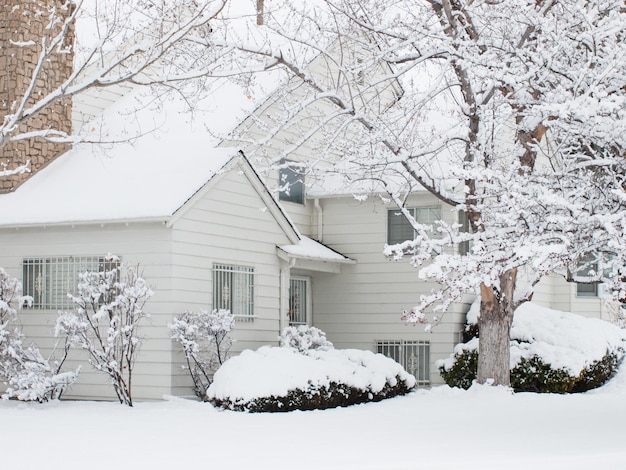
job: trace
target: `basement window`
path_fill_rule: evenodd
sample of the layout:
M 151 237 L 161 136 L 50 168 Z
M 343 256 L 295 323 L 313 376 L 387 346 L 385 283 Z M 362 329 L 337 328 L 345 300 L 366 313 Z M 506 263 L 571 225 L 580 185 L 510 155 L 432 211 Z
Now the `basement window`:
M 383 340 L 376 341 L 376 351 L 394 360 L 404 367 L 406 371 L 415 376 L 418 386 L 426 386 L 430 385 L 430 345 L 428 341 Z

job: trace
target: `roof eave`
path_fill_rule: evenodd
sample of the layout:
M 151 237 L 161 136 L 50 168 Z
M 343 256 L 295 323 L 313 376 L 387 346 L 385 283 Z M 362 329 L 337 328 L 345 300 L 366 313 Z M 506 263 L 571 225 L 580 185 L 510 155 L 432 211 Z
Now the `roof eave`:
M 129 218 L 109 219 L 76 220 L 72 221 L 44 222 L 29 222 L 0 225 L 0 229 L 42 228 L 59 227 L 91 226 L 98 225 L 102 226 L 107 225 L 124 225 L 144 223 L 154 223 L 167 225 L 171 216 L 154 216 L 150 217 Z

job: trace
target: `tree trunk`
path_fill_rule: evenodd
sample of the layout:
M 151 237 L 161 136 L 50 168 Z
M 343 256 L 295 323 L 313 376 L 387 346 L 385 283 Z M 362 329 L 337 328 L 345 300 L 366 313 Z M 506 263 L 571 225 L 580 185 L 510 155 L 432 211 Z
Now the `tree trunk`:
M 489 383 L 496 385 L 510 386 L 510 330 L 514 312 L 513 298 L 517 269 L 506 271 L 501 277 L 499 289 L 481 283 L 481 299 L 479 323 L 479 350 L 477 380 L 480 384 Z

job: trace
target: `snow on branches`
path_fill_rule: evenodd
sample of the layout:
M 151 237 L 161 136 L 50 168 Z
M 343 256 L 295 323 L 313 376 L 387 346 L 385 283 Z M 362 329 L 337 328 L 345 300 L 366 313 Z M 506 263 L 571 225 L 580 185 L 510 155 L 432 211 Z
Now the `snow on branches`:
M 233 341 L 230 336 L 234 323 L 234 317 L 229 310 L 218 309 L 211 311 L 201 309 L 199 313 L 188 311 L 177 317 L 168 325 L 171 333 L 171 337 L 179 343 L 183 350 L 187 364 L 186 367 L 192 377 L 194 393 L 202 400 L 206 400 L 206 392 L 212 381 L 213 373 L 229 358 L 229 351 Z
M 57 335 L 65 335 L 72 346 L 85 350 L 88 354 L 88 360 L 91 366 L 109 376 L 119 402 L 132 406 L 132 375 L 136 358 L 141 344 L 141 339 L 139 333 L 141 322 L 150 316 L 144 310 L 146 302 L 153 296 L 153 292 L 134 267 L 125 266 L 117 257 L 108 254 L 105 264 L 99 272 L 88 271 L 79 275 L 79 281 L 76 295 L 68 294 L 75 305 L 74 312 L 60 312 L 57 320 L 56 331 Z
M 326 351 L 334 348 L 333 344 L 326 337 L 325 332 L 318 328 L 306 325 L 300 325 L 296 326 L 289 326 L 285 328 L 279 338 L 279 343 L 281 347 L 288 347 L 296 350 L 304 354 L 310 350 L 315 350 Z
M 401 209 L 417 190 L 430 192 L 446 207 L 465 212 L 470 230 L 463 234 L 455 225 L 438 222 L 433 230 L 409 218 L 417 237 L 388 250 L 396 256 L 410 255 L 422 279 L 436 281 L 437 287 L 406 316 L 422 323 L 424 313 L 434 311 L 438 316 L 466 293 L 482 294 L 482 322 L 500 321 L 498 342 L 506 343 L 514 308 L 532 298 L 534 285 L 547 274 L 563 274 L 567 279 L 594 282 L 609 277 L 622 284 L 626 247 L 624 156 L 626 152 L 626 36 L 623 0 L 574 2 L 563 0 L 458 2 L 447 0 L 432 2 L 395 1 L 392 5 L 373 0 L 329 0 L 325 2 L 278 2 L 286 9 L 291 5 L 290 21 L 274 21 L 274 13 L 266 18 L 263 27 L 293 46 L 301 57 L 317 57 L 307 66 L 285 53 L 279 61 L 301 86 L 297 98 L 281 97 L 282 108 L 257 119 L 274 138 L 289 133 L 286 149 L 278 155 L 267 155 L 273 163 L 309 151 L 308 172 L 321 172 L 320 182 L 341 180 L 335 187 L 352 187 L 354 183 L 369 182 L 373 192 L 388 192 Z M 590 255 L 606 268 L 581 277 L 580 263 Z M 498 383 L 508 384 L 508 363 L 504 357 L 497 378 L 493 371 L 485 372 Z M 263 141 L 253 148 L 261 155 L 273 150 Z M 469 253 L 459 253 L 459 243 L 469 242 Z M 484 346 L 490 341 L 485 327 L 480 338 Z M 517 290 L 518 276 L 524 270 L 524 286 Z
M 67 346 L 60 361 L 55 361 L 52 356 L 48 358 L 44 357 L 37 346 L 33 344 L 26 345 L 26 339 L 17 324 L 17 310 L 11 305 L 16 302 L 21 306 L 29 303 L 32 299 L 21 295 L 22 285 L 16 278 L 12 278 L 4 269 L 0 268 L 0 382 L 6 384 L 7 388 L 2 398 L 15 398 L 25 401 L 34 401 L 43 402 L 59 398 L 66 389 L 76 381 L 79 371 L 60 372 L 67 353 Z

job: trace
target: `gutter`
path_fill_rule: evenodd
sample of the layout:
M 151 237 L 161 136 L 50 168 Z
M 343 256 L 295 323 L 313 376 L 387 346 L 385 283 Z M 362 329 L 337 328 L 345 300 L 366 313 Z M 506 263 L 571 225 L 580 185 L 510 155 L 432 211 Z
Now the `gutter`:
M 113 219 L 91 220 L 84 220 L 46 223 L 44 222 L 18 223 L 14 224 L 0 225 L 0 230 L 5 229 L 14 229 L 18 230 L 24 228 L 24 229 L 35 228 L 50 228 L 65 227 L 107 225 L 126 225 L 138 223 L 150 223 L 167 224 L 170 218 L 169 216 L 156 216 L 154 217 L 133 218 L 125 219 Z

